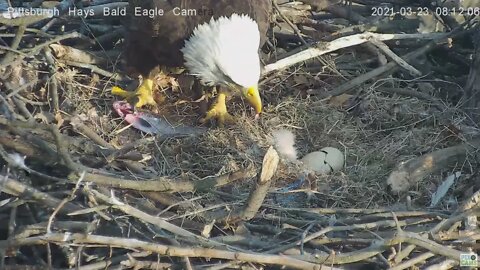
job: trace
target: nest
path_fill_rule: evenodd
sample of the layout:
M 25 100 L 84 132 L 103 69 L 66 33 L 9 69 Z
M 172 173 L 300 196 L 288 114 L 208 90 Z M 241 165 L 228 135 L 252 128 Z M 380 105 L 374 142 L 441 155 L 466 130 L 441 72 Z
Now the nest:
M 1 40 L 10 46 L 0 46 L 0 165 L 0 215 L 5 221 L 0 229 L 1 269 L 250 269 L 283 267 L 301 269 L 448 269 L 471 263 L 476 250 L 479 191 L 478 181 L 478 110 L 474 107 L 480 74 L 475 65 L 470 66 L 468 56 L 477 53 L 474 61 L 480 62 L 480 54 L 472 33 L 479 30 L 474 18 L 463 24 L 443 18 L 455 31 L 427 32 L 425 26 L 412 26 L 406 17 L 392 24 L 388 18 L 375 18 L 367 9 L 367 1 L 354 1 L 350 7 L 339 4 L 320 5 L 312 1 L 276 3 L 273 34 L 262 52 L 267 63 L 261 86 L 266 111 L 259 121 L 253 121 L 249 106 L 234 96 L 227 105 L 238 122 L 224 128 L 211 127 L 199 136 L 167 137 L 144 134 L 128 125 L 112 110 L 111 86 L 137 80 L 126 77 L 121 59 L 123 25 L 121 18 L 96 16 L 85 20 L 68 16 L 69 0 L 56 3 L 63 12 L 58 18 L 26 16 L 11 20 L 0 18 Z M 284 128 L 295 135 L 295 147 L 299 157 L 328 146 L 340 149 L 347 157 L 344 169 L 328 174 L 303 174 L 299 165 L 284 158 L 276 148 L 273 133 Z M 159 74 L 156 85 L 166 98 L 158 112 L 191 126 L 198 125 L 201 105 L 191 92 L 191 82 L 181 74 Z M 125 2 L 93 1 L 85 9 L 97 10 L 102 5 L 123 8 Z M 384 23 L 389 24 L 375 33 L 358 31 Z M 445 62 L 445 53 L 455 56 L 455 61 Z M 412 9 L 423 8 L 416 3 L 405 1 Z M 314 56 L 307 59 L 301 54 L 307 50 Z M 387 33 L 407 33 L 394 38 Z M 78 30 L 88 26 L 89 32 Z

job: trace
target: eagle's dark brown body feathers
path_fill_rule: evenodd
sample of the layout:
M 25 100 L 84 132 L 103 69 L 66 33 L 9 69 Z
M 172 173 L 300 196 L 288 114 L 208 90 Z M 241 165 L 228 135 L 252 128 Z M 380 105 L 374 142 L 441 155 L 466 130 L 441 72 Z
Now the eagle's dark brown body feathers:
M 189 38 L 196 26 L 209 21 L 212 17 L 216 19 L 222 16 L 230 17 L 233 13 L 242 14 L 247 14 L 258 23 L 261 39 L 261 46 L 266 41 L 266 33 L 270 24 L 271 0 L 129 0 L 130 7 L 126 48 L 126 58 L 128 66 L 143 75 L 147 75 L 156 66 L 176 67 L 183 66 L 184 59 L 180 49 L 184 46 L 185 40 Z M 164 14 L 151 18 L 147 16 L 134 16 L 135 8 L 138 10 L 151 9 L 163 10 Z M 197 15 L 191 16 L 174 15 L 174 8 L 181 9 L 197 10 Z M 239 36 L 239 42 L 248 42 L 248 40 L 243 40 Z
M 218 92 L 215 100 L 206 114 L 199 122 L 203 123 L 215 118 L 220 126 L 227 122 L 232 122 L 234 118 L 227 110 L 226 96 L 240 93 L 255 111 L 258 118 L 263 107 L 258 85 L 261 74 L 259 50 L 266 40 L 266 34 L 270 24 L 271 0 L 129 0 L 129 12 L 125 55 L 130 73 L 142 74 L 143 79 L 135 92 L 131 93 L 117 87 L 112 89 L 112 93 L 130 99 L 134 98 L 136 107 L 157 104 L 153 96 L 154 88 L 154 78 L 157 67 L 161 69 L 171 67 L 185 67 L 190 75 L 195 76 L 202 86 L 217 88 Z M 153 16 L 151 12 L 158 13 Z M 187 14 L 181 13 L 188 10 Z

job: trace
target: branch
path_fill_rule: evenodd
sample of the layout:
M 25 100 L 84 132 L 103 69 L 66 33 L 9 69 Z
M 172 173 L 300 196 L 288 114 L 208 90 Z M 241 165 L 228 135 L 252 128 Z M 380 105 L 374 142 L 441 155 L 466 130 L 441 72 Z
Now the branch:
M 0 187 L 2 187 L 3 191 L 11 195 L 19 197 L 26 200 L 32 200 L 53 209 L 60 205 L 62 201 L 36 189 L 20 182 L 11 178 L 5 177 L 5 180 L 2 180 L 3 183 L 0 182 Z M 83 209 L 83 208 L 67 201 L 59 211 L 66 214 Z
M 277 153 L 272 146 L 268 150 L 263 160 L 262 170 L 258 180 L 257 184 L 254 189 L 251 193 L 246 206 L 241 215 L 242 220 L 249 220 L 253 218 L 262 205 L 265 198 L 272 183 L 272 178 L 276 172 L 279 161 L 279 157 Z
M 104 245 L 110 247 L 118 247 L 130 249 L 136 249 L 153 252 L 161 255 L 175 257 L 186 257 L 205 258 L 222 259 L 246 262 L 273 265 L 277 265 L 299 269 L 326 270 L 336 270 L 333 268 L 303 261 L 288 256 L 278 255 L 272 255 L 244 252 L 235 252 L 216 249 L 204 248 L 180 247 L 169 245 L 165 245 L 142 241 L 129 238 L 121 238 L 87 234 L 52 233 L 40 236 L 21 239 L 12 239 L 11 243 L 7 247 L 7 240 L 0 241 L 0 248 L 9 248 L 30 245 L 40 245 L 48 243 L 56 243 L 60 245 L 64 245 L 68 244 L 75 245 Z
M 267 74 L 274 71 L 284 69 L 301 62 L 341 49 L 361 44 L 369 41 L 372 39 L 383 41 L 389 40 L 410 39 L 420 39 L 429 40 L 433 39 L 436 40 L 448 36 L 448 34 L 438 34 L 434 33 L 426 34 L 380 34 L 368 32 L 344 37 L 342 37 L 330 42 L 319 42 L 316 46 L 305 50 L 293 55 L 280 60 L 274 63 L 264 66 L 263 75 Z
M 393 192 L 399 192 L 406 191 L 411 185 L 420 181 L 426 176 L 438 170 L 454 164 L 455 163 L 459 162 L 459 158 L 467 156 L 468 152 L 480 148 L 480 138 L 466 143 L 438 150 L 421 156 L 404 163 L 400 163 L 394 171 L 393 170 L 387 180 L 387 183 Z
M 174 192 L 182 192 L 207 191 L 216 187 L 227 185 L 233 182 L 250 176 L 251 174 L 249 169 L 244 169 L 232 173 L 226 174 L 216 177 L 211 177 L 197 181 L 181 181 L 165 177 L 161 177 L 156 179 L 146 180 L 123 179 L 123 178 L 111 175 L 104 175 L 93 173 L 86 173 L 84 180 L 87 182 L 92 182 L 98 185 L 108 186 L 111 188 L 129 189 L 139 191 Z M 75 174 L 71 174 L 68 180 L 71 182 L 76 182 L 79 176 Z

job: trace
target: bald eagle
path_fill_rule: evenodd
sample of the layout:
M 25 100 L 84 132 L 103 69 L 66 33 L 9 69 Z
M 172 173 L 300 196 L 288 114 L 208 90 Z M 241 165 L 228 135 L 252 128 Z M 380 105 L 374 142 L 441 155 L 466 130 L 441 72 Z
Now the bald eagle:
M 185 67 L 190 74 L 195 76 L 201 84 L 207 87 L 219 87 L 216 100 L 201 122 L 216 119 L 222 126 L 224 122 L 234 119 L 227 111 L 225 100 L 228 94 L 241 93 L 254 109 L 258 117 L 262 110 L 262 101 L 260 97 L 258 87 L 261 71 L 259 50 L 265 41 L 271 15 L 271 0 L 129 0 L 129 20 L 127 30 L 125 53 L 127 64 L 143 76 L 143 81 L 135 92 L 138 101 L 135 105 L 139 107 L 148 104 L 155 104 L 152 94 L 153 82 L 149 74 L 155 67 Z M 114 93 L 122 95 L 117 88 Z

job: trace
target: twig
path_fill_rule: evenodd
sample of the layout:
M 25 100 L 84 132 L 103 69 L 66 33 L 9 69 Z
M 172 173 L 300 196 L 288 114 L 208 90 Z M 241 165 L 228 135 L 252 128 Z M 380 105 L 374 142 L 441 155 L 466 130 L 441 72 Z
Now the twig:
M 19 92 L 24 90 L 28 88 L 33 86 L 38 83 L 38 80 L 35 79 L 21 86 L 16 89 L 12 89 L 13 91 L 8 94 L 7 94 L 5 98 L 10 98 L 18 94 Z
M 368 72 L 348 81 L 325 94 L 319 97 L 335 96 L 343 94 L 349 92 L 350 90 L 360 86 L 361 84 L 365 82 L 388 72 L 389 73 L 394 72 L 398 66 L 396 62 L 390 62 L 383 66 L 377 68 Z M 423 55 L 434 47 L 432 42 L 423 47 L 412 52 L 408 53 L 401 58 L 407 60 L 413 59 L 422 55 Z
M 403 231 L 403 232 L 399 234 L 396 238 L 389 241 L 392 243 L 401 242 L 405 242 L 416 245 L 423 248 L 427 249 L 433 253 L 447 257 L 452 259 L 458 261 L 460 260 L 460 256 L 463 252 L 448 247 L 437 243 L 424 237 L 422 237 L 415 233 L 407 232 Z
M 474 208 L 466 210 L 464 212 L 454 213 L 450 218 L 443 220 L 430 230 L 430 233 L 435 240 L 438 240 L 438 233 L 443 230 L 448 228 L 456 223 L 461 221 L 465 219 L 467 216 L 472 215 L 479 215 L 480 213 L 480 209 L 478 208 Z
M 382 50 L 384 54 L 385 54 L 398 64 L 398 65 L 411 73 L 411 75 L 420 76 L 422 75 L 422 73 L 393 52 L 386 44 L 381 41 L 378 40 L 374 38 L 370 40 L 370 44 L 371 43 L 381 50 Z
M 430 221 L 430 219 L 413 219 L 411 220 L 402 220 L 397 223 L 392 220 L 385 220 L 374 222 L 359 224 L 355 224 L 347 226 L 328 226 L 317 232 L 311 234 L 307 236 L 302 240 L 298 240 L 292 243 L 286 244 L 280 247 L 277 247 L 266 252 L 269 253 L 273 253 L 273 254 L 284 251 L 290 248 L 301 245 L 302 243 L 306 243 L 312 240 L 322 236 L 330 232 L 334 232 L 356 230 L 366 230 L 374 228 L 383 227 L 396 227 L 397 225 L 402 226 L 417 224 L 425 222 Z
M 51 226 L 51 227 L 61 231 L 78 232 L 85 232 L 90 224 L 90 222 L 82 221 L 74 221 L 68 220 L 70 221 L 54 221 Z M 28 225 L 20 227 L 16 232 L 15 238 L 24 238 L 29 237 L 35 235 L 44 234 L 48 233 L 46 227 L 47 227 L 48 221 L 44 222 L 33 224 Z
M 456 209 L 455 213 L 457 214 L 471 209 L 476 206 L 480 203 L 480 190 L 478 190 L 466 200 L 464 202 L 461 206 Z
M 12 100 L 16 106 L 19 112 L 25 117 L 26 121 L 32 122 L 34 121 L 33 117 L 30 112 L 26 107 L 26 104 L 21 100 L 17 98 L 20 95 L 17 95 L 17 97 L 14 97 L 13 96 Z
M 66 203 L 72 201 L 75 197 L 75 195 L 77 191 L 80 186 L 80 184 L 83 180 L 85 173 L 86 172 L 82 172 L 79 179 L 74 188 L 69 196 L 61 201 L 61 202 L 55 209 L 50 216 L 47 224 L 46 231 L 47 233 L 51 233 L 51 227 L 53 223 L 53 220 L 59 211 L 64 207 Z
M 431 265 L 428 267 L 423 269 L 428 270 L 446 270 L 451 269 L 459 264 L 458 261 L 450 259 L 448 259 L 436 264 Z
M 67 39 L 78 38 L 87 38 L 82 35 L 76 32 L 72 32 L 61 36 L 59 36 L 50 40 L 35 46 L 31 49 L 25 54 L 21 55 L 23 57 L 30 57 L 34 56 L 39 53 L 43 49 L 51 44 Z M 16 59 L 11 59 L 13 60 L 5 61 L 4 63 L 0 64 L 0 67 L 5 67 L 12 64 Z
M 22 101 L 28 104 L 36 106 L 44 106 L 49 104 L 48 102 L 34 101 L 28 99 L 20 95 L 18 95 L 15 97 Z
M 279 15 L 290 27 L 298 37 L 304 45 L 308 45 L 308 44 L 303 37 L 301 32 L 295 26 L 281 11 L 276 0 L 273 0 L 272 3 L 273 3 L 273 7 L 275 8 Z
M 55 140 L 57 148 L 57 151 L 60 158 L 65 164 L 68 168 L 74 171 L 80 171 L 83 166 L 79 166 L 81 165 L 75 163 L 72 159 L 69 152 L 68 147 L 59 130 L 56 125 L 53 124 L 49 125 L 50 132 L 51 132 Z
M 116 73 L 113 73 L 102 69 L 92 64 L 82 63 L 66 60 L 62 61 L 67 65 L 83 68 L 90 70 L 90 71 L 109 78 L 109 79 L 116 80 L 122 80 L 123 78 L 120 74 Z
M 395 208 L 371 208 L 373 209 L 365 208 L 285 208 L 274 205 L 265 205 L 270 208 L 284 211 L 301 212 L 314 213 L 324 215 L 328 214 L 343 215 L 356 214 L 365 215 L 369 217 L 375 216 L 378 217 L 391 217 L 391 213 Z M 417 211 L 413 210 L 411 211 L 395 211 L 396 217 L 405 217 L 428 216 L 433 216 L 438 215 L 446 217 L 448 216 L 449 211 Z
M 337 254 L 333 256 L 321 254 L 316 254 L 314 258 L 308 256 L 307 260 L 311 262 L 323 263 L 342 264 L 357 262 L 374 256 L 383 251 L 385 247 L 393 246 L 404 242 L 416 245 L 432 252 L 433 253 L 444 256 L 453 260 L 459 261 L 462 252 L 437 243 L 433 241 L 414 233 L 404 231 L 400 231 L 393 239 L 380 240 L 374 241 L 369 248 L 349 253 Z
M 125 29 L 122 27 L 119 28 L 112 31 L 97 37 L 95 39 L 97 43 L 97 45 L 99 44 L 102 46 L 107 46 L 108 44 L 106 43 L 110 42 L 114 42 L 120 38 L 125 35 Z
M 414 245 L 408 245 L 408 246 L 404 248 L 400 251 L 398 251 L 394 259 L 394 261 L 397 265 L 398 264 L 404 259 L 410 255 L 410 253 L 417 247 Z
M 55 60 L 53 56 L 48 48 L 45 48 L 44 51 L 45 58 L 47 62 L 49 65 L 50 78 L 49 79 L 49 93 L 52 100 L 53 105 L 54 113 L 58 113 L 59 109 L 59 101 L 58 86 L 58 82 L 56 76 L 57 70 L 57 66 Z
M 304 231 L 303 231 L 301 235 L 301 238 L 300 243 L 301 241 L 300 247 L 300 251 L 302 255 L 304 252 L 304 242 L 305 238 L 309 232 L 315 225 L 315 223 L 310 224 Z
M 200 269 L 209 270 L 213 270 L 236 269 L 241 269 L 240 266 L 241 264 L 242 263 L 233 261 L 231 262 L 219 264 L 213 266 L 200 268 Z
M 15 134 L 24 137 L 28 142 L 33 144 L 39 147 L 43 151 L 44 151 L 47 157 L 55 157 L 57 154 L 51 147 L 48 143 L 39 136 L 34 136 L 30 130 L 26 131 L 20 128 L 36 130 L 36 129 L 43 130 L 48 130 L 48 126 L 39 123 L 33 122 L 28 122 L 13 120 L 10 121 L 0 116 L 0 125 L 4 125 L 7 129 L 11 130 Z M 1 94 L 0 99 L 1 101 Z
M 151 269 L 160 270 L 162 269 L 167 270 L 172 269 L 172 264 L 168 263 L 162 263 L 154 261 L 141 261 L 137 260 L 132 256 L 129 254 L 127 254 L 128 258 L 128 261 L 123 261 L 121 264 L 122 266 L 133 269 Z
M 127 214 L 135 217 L 141 220 L 154 225 L 171 233 L 198 241 L 205 245 L 214 246 L 220 246 L 222 247 L 226 245 L 217 242 L 206 239 L 195 234 L 189 231 L 175 225 L 164 220 L 163 218 L 152 216 L 144 212 L 122 202 L 115 198 L 110 198 L 94 190 L 88 190 L 93 193 L 95 197 L 105 202 L 110 204 L 114 207 Z
M 109 162 L 109 163 L 113 161 L 119 157 L 124 155 L 133 150 L 141 146 L 148 147 L 154 140 L 154 138 L 148 137 L 147 137 L 124 145 L 121 149 L 116 150 L 106 157 L 107 162 Z
M 84 124 L 82 120 L 78 116 L 74 116 L 70 119 L 70 123 L 75 131 L 89 138 L 90 139 L 95 143 L 101 146 L 112 149 L 113 148 L 111 144 L 110 144 L 101 137 L 90 128 Z
M 25 57 L 28 57 L 28 55 L 23 52 L 16 49 L 13 49 L 10 47 L 5 46 L 1 45 L 0 48 L 0 50 L 10 51 Z
M 87 137 L 97 144 L 101 146 L 110 150 L 105 159 L 109 163 L 113 162 L 112 156 L 116 158 L 117 157 L 121 157 L 121 151 L 119 150 L 117 151 L 111 144 L 106 141 L 101 137 L 94 131 L 89 127 L 83 123 L 79 116 L 74 116 L 70 119 L 70 123 L 75 131 Z M 146 175 L 146 172 L 139 168 L 139 163 L 127 160 L 120 160 L 119 162 L 128 168 L 128 169 L 141 175 Z M 105 153 L 102 153 L 102 156 L 105 156 Z M 141 142 L 144 140 L 136 141 L 137 142 Z M 119 153 L 118 156 L 114 153 Z
M 401 270 L 413 267 L 417 264 L 424 262 L 428 259 L 434 256 L 435 256 L 435 254 L 431 252 L 427 252 L 408 260 L 393 267 L 389 268 L 389 270 Z M 415 247 L 414 245 L 411 246 Z
M 16 227 L 17 211 L 18 207 L 17 206 L 13 206 L 11 210 L 8 224 L 8 234 L 7 241 L 13 239 L 14 235 L 14 231 Z M 5 267 L 5 261 L 7 249 L 3 249 L 1 250 L 0 251 L 0 269 L 4 269 Z M 1 183 L 1 179 L 0 181 Z
M 10 47 L 12 50 L 16 50 L 18 47 L 24 35 L 26 28 L 26 24 L 21 24 L 18 28 L 14 39 L 11 44 Z M 10 50 L 9 50 L 4 57 L 0 62 L 0 66 L 7 62 L 11 61 L 16 57 L 12 56 L 16 53 Z
M 123 261 L 127 260 L 129 256 L 125 255 L 122 255 L 118 256 L 109 258 L 105 258 L 99 262 L 88 264 L 74 268 L 77 270 L 98 270 L 105 269 L 114 268 L 115 265 L 119 264 Z
M 185 265 L 185 270 L 194 270 L 189 257 L 187 256 L 183 257 L 182 259 Z M 174 239 L 170 239 L 170 241 L 173 245 L 177 246 L 181 246 L 181 245 L 178 241 Z

